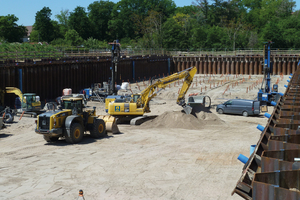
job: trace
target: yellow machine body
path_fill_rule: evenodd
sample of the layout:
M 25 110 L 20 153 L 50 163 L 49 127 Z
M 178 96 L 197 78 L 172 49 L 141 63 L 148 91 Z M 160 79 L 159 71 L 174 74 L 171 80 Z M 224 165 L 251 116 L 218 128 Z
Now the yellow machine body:
M 109 115 L 114 116 L 141 116 L 145 113 L 149 113 L 150 109 L 149 104 L 150 100 L 156 96 L 158 92 L 165 88 L 170 84 L 174 82 L 179 80 L 184 79 L 184 81 L 178 96 L 177 100 L 177 104 L 182 105 L 180 106 L 186 107 L 185 100 L 185 95 L 189 88 L 193 80 L 193 78 L 197 71 L 196 67 L 188 69 L 157 80 L 156 82 L 150 85 L 146 88 L 139 94 L 133 94 L 130 100 L 123 99 L 117 100 L 116 98 L 113 102 L 111 99 L 106 102 L 106 104 Z M 191 109 L 187 112 L 191 113 Z M 157 88 L 161 90 L 157 91 Z

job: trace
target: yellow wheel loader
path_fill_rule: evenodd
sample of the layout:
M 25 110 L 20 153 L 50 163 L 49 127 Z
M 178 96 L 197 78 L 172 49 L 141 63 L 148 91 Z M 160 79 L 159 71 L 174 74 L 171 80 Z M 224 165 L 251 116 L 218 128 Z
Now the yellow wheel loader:
M 68 143 L 72 144 L 81 142 L 83 138 L 84 132 L 89 132 L 92 137 L 97 138 L 101 138 L 106 136 L 107 134 L 106 124 L 105 120 L 96 115 L 96 106 L 92 109 L 85 109 L 83 103 L 83 99 L 79 97 L 70 97 L 68 98 L 63 98 L 62 103 L 59 108 L 60 109 L 55 110 L 55 106 L 53 106 L 53 110 L 38 115 L 36 122 L 37 126 L 36 127 L 35 132 L 43 135 L 44 139 L 48 142 L 52 142 L 57 141 L 60 137 L 64 137 Z M 115 125 L 115 129 L 117 129 L 116 123 Z
M 193 80 L 193 78 L 197 71 L 196 66 L 177 73 L 171 75 L 157 80 L 146 88 L 139 94 L 133 94 L 129 100 L 125 98 L 117 98 L 113 100 L 111 99 L 106 101 L 106 106 L 109 115 L 118 118 L 118 119 L 127 118 L 130 120 L 130 124 L 137 125 L 144 121 L 143 119 L 147 117 L 142 115 L 146 114 L 144 113 L 149 113 L 150 111 L 149 103 L 151 99 L 155 97 L 161 90 L 165 88 L 170 84 L 174 82 L 179 80 L 184 79 L 184 81 L 178 96 L 177 100 L 177 104 L 183 107 L 186 114 L 190 114 L 192 111 L 192 107 L 188 106 L 185 102 L 185 95 L 189 88 Z

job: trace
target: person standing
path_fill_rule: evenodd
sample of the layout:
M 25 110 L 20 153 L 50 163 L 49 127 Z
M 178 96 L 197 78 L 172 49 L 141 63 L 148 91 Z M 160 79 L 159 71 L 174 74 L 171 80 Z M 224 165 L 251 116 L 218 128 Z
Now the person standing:
M 79 190 L 79 195 L 77 199 L 78 200 L 85 200 L 85 199 L 83 195 L 83 190 Z

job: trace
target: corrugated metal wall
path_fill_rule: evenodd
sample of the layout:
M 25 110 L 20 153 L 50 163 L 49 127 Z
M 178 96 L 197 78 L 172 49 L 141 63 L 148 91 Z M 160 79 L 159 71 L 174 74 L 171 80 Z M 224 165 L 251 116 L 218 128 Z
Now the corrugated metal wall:
M 62 95 L 62 90 L 65 88 L 72 88 L 73 92 L 76 93 L 85 88 L 89 87 L 94 83 L 101 83 L 108 80 L 111 75 L 111 69 L 112 64 L 110 59 L 100 59 L 89 61 L 89 59 L 80 59 L 82 60 L 62 61 L 48 61 L 21 63 L 15 63 L 11 66 L 0 66 L 0 88 L 3 89 L 8 86 L 12 86 L 20 88 L 23 93 L 33 92 L 40 96 L 41 100 L 48 99 L 53 99 Z M 121 84 L 123 80 L 133 82 L 140 79 L 148 79 L 153 76 L 161 74 L 168 74 L 168 57 L 164 57 L 130 58 L 121 59 L 117 67 L 117 72 L 116 77 L 117 84 Z
M 39 95 L 42 100 L 55 98 L 61 95 L 64 88 L 72 88 L 73 92 L 76 93 L 85 88 L 89 87 L 94 83 L 101 83 L 108 80 L 111 75 L 110 69 L 111 65 L 110 57 L 84 57 L 82 58 L 69 58 L 58 60 L 54 60 L 44 59 L 40 62 L 36 62 L 29 60 L 23 63 L 8 62 L 0 66 L 0 88 L 4 88 L 7 86 L 14 86 L 20 88 L 24 93 L 33 92 Z M 125 81 L 135 82 L 141 80 L 147 80 L 154 76 L 165 76 L 191 67 L 196 65 L 199 74 L 262 74 L 262 70 L 263 56 L 206 56 L 190 57 L 180 56 L 171 58 L 167 56 L 155 56 L 125 58 L 121 59 L 117 67 L 117 71 L 116 80 L 118 85 Z M 273 74 L 290 74 L 296 71 L 300 56 L 290 55 L 289 56 L 273 55 L 272 57 L 273 63 Z
M 263 56 L 217 56 L 211 56 L 208 55 L 204 56 L 199 56 L 191 57 L 179 56 L 173 57 L 174 64 L 177 71 L 183 70 L 191 66 L 196 66 L 199 74 L 262 74 L 263 62 Z M 273 74 L 282 74 L 284 75 L 296 72 L 297 64 L 300 58 L 300 55 L 272 55 L 273 67 Z

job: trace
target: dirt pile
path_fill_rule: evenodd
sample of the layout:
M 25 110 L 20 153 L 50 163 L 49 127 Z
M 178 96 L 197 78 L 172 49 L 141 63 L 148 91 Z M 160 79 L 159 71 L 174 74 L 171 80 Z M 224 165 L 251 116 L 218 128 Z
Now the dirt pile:
M 221 125 L 224 123 L 218 116 L 213 113 L 208 110 L 210 109 L 205 108 L 201 107 L 203 108 L 194 109 L 192 114 L 188 115 L 181 111 L 168 111 L 158 116 L 154 119 L 146 122 L 141 125 L 141 127 L 146 128 L 178 128 L 195 130 L 196 129 L 203 129 L 203 127 L 207 125 L 211 126 L 212 125 Z

